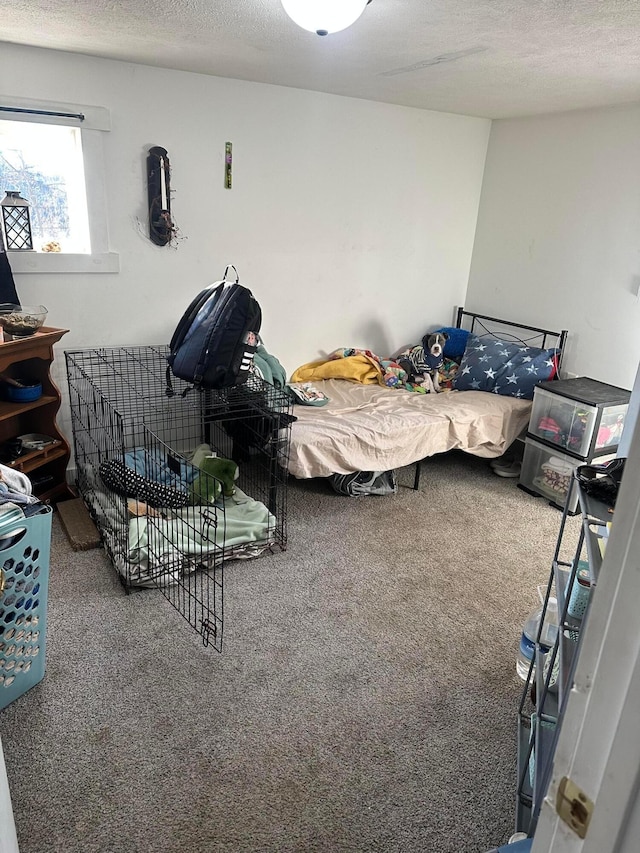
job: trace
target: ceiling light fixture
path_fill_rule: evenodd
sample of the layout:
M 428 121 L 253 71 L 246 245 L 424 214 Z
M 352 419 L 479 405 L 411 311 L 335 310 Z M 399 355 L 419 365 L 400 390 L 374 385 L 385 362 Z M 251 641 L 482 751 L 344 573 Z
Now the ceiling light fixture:
M 341 31 L 352 25 L 360 16 L 371 0 L 281 0 L 282 5 L 289 16 L 297 25 L 306 30 L 322 36 Z

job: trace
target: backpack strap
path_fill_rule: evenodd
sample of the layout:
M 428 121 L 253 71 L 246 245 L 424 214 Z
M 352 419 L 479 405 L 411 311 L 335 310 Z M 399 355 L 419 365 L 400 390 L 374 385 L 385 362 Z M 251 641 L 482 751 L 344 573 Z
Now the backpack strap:
M 165 394 L 167 397 L 171 397 L 175 396 L 175 389 L 174 391 L 171 375 L 172 375 L 171 366 L 169 365 L 166 369 L 166 383 Z M 197 386 L 193 385 L 186 388 L 180 393 L 183 398 L 192 390 Z

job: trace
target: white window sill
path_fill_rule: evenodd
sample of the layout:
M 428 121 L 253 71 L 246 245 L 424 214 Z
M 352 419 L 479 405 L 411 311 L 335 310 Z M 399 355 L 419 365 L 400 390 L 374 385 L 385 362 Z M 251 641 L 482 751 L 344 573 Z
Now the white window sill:
M 88 254 L 48 253 L 10 250 L 6 253 L 13 273 L 31 273 L 35 274 L 48 273 L 119 273 L 119 254 L 111 252 Z

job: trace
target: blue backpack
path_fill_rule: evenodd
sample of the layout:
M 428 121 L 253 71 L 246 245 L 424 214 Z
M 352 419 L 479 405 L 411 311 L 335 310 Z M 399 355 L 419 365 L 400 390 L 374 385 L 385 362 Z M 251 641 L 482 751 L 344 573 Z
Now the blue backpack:
M 167 372 L 167 396 L 174 395 L 170 374 L 192 383 L 193 388 L 221 389 L 245 383 L 250 373 L 255 352 L 259 342 L 258 334 L 260 330 L 262 317 L 260 305 L 249 290 L 239 283 L 238 273 L 234 266 L 230 265 L 225 269 L 223 280 L 215 283 L 200 292 L 188 307 L 175 330 L 170 343 Z M 231 269 L 235 274 L 235 281 L 228 281 L 227 276 Z

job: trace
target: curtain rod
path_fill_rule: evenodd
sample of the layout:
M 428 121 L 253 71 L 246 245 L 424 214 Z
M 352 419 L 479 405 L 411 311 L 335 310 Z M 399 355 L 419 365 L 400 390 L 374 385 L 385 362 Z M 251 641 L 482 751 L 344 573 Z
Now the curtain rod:
M 0 106 L 0 111 L 26 114 L 58 117 L 67 118 L 73 118 L 82 121 L 86 120 L 84 114 L 77 114 L 71 113 L 42 110 L 19 108 Z

